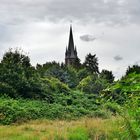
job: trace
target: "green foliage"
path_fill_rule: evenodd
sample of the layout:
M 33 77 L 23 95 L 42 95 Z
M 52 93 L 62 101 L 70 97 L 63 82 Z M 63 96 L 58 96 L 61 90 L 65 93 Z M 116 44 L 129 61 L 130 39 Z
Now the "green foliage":
M 75 68 L 72 67 L 69 67 L 66 69 L 66 73 L 65 74 L 67 74 L 65 75 L 66 77 L 65 77 L 65 80 L 64 83 L 68 84 L 68 85 L 70 88 L 75 88 L 78 84 L 77 72 Z M 66 75 L 67 75 L 67 76 Z
M 62 82 L 66 84 L 71 88 L 73 88 L 77 86 L 78 82 L 77 76 L 77 72 L 75 68 L 71 66 L 67 67 L 63 67 L 63 68 L 57 63 L 55 62 L 51 62 L 53 63 L 47 63 L 42 66 L 37 66 L 37 71 L 39 72 L 40 76 L 44 78 L 47 77 L 54 77 L 58 79 Z
M 102 92 L 104 98 L 108 99 L 112 101 L 119 102 L 117 103 L 123 104 L 129 97 L 129 95 L 134 94 L 139 94 L 140 88 L 140 74 L 132 73 L 124 77 L 119 81 L 116 82 L 107 88 Z
M 124 137 L 129 140 L 136 140 L 140 139 L 140 96 L 136 96 L 135 95 L 131 96 L 131 100 L 130 98 L 126 103 L 124 107 L 123 106 L 120 112 L 120 114 L 124 119 L 125 126 L 124 124 L 124 126 L 126 130 L 124 134 Z
M 48 77 L 50 78 L 41 78 L 41 83 L 43 95 L 45 100 L 46 100 L 50 103 L 56 102 L 57 98 L 63 94 L 68 95 L 70 91 L 69 87 L 63 83 L 61 82 L 57 79 L 53 77 Z
M 80 62 L 80 59 L 78 58 L 77 57 L 73 65 L 74 68 L 78 69 L 82 66 Z
M 87 69 L 88 70 L 92 73 L 99 73 L 98 62 L 98 57 L 97 59 L 96 55 L 92 55 L 90 52 L 86 57 L 85 60 L 84 65 Z
M 85 68 L 81 69 L 77 72 L 77 77 L 79 81 L 80 81 L 90 75 L 92 74 Z
M 12 50 L 9 50 L 9 52 L 5 53 L 1 62 L 0 67 L 0 82 L 11 87 L 11 91 L 16 91 L 16 95 L 15 92 L 12 94 L 10 94 L 5 92 L 5 94 L 7 94 L 11 97 L 16 97 L 16 96 L 20 97 L 29 98 L 38 97 L 40 92 L 40 88 L 39 90 L 40 85 L 38 83 L 38 78 L 39 80 L 37 73 L 36 75 L 35 69 L 31 66 L 29 57 L 20 53 L 18 50 L 15 50 L 13 53 Z M 2 87 L 0 87 L 1 88 L 0 90 L 2 90 Z M 7 89 L 8 91 L 8 86 Z
M 55 119 L 63 117 L 62 116 L 63 110 L 64 110 L 62 106 L 60 105 L 50 105 L 46 102 L 37 101 L 21 100 L 17 100 L 1 98 L 0 101 L 0 123 L 3 124 L 10 124 L 16 122 L 21 122 L 26 121 L 31 119 L 48 118 L 55 118 Z
M 20 99 L 2 98 L 1 96 L 0 101 L 0 123 L 3 124 L 11 124 L 11 123 L 27 121 L 33 119 L 45 118 L 50 119 L 74 119 L 87 115 L 91 116 L 92 112 L 93 112 L 98 109 L 99 106 L 95 99 L 96 98 L 97 100 L 97 97 L 90 95 L 85 96 L 83 93 L 76 91 L 77 92 L 72 92 L 67 95 L 64 93 L 55 94 L 51 97 L 53 97 L 53 103 L 48 103 L 48 101 L 30 100 Z
M 119 114 L 123 119 L 123 125 L 122 127 L 126 130 L 120 133 L 122 138 L 122 139 L 133 140 L 138 140 L 140 137 L 140 102 L 139 85 L 139 81 L 138 83 L 140 76 L 139 74 L 132 73 L 125 77 L 124 77 L 119 81 L 110 88 L 112 88 L 110 91 L 111 94 L 107 95 L 109 92 L 106 92 L 106 95 L 107 96 L 103 96 L 104 100 L 105 103 L 104 106 L 107 110 L 110 110 L 113 114 L 114 115 Z M 118 89 L 116 88 L 120 88 L 119 89 L 117 93 L 111 91 Z M 109 100 L 105 100 L 106 99 L 104 97 L 108 97 Z
M 98 75 L 95 74 L 95 75 L 88 76 L 81 81 L 77 87 L 77 88 L 86 93 L 88 93 L 99 94 L 100 92 L 101 91 L 106 88 L 107 84 L 108 85 L 106 80 L 99 78 Z
M 114 79 L 114 77 L 112 71 L 104 70 L 102 70 L 101 74 L 100 72 L 100 77 L 107 80 L 109 83 L 113 83 Z
M 63 72 L 63 68 L 62 70 L 60 66 L 58 63 L 54 62 L 50 63 L 52 62 L 47 62 L 49 63 L 44 64 L 41 69 L 43 72 L 42 78 L 43 77 L 52 76 L 59 79 L 60 80 L 62 80 L 62 76 L 64 71 Z
M 108 111 L 112 113 L 114 115 L 118 114 L 119 108 L 120 108 L 119 104 L 118 104 L 114 102 L 107 102 L 106 100 L 106 103 L 103 104 L 103 108 Z M 104 102 L 105 102 L 105 101 L 104 101 Z
M 140 66 L 136 65 L 133 65 L 131 68 L 130 66 L 127 68 L 126 75 L 128 75 L 132 73 L 140 74 Z
M 21 53 L 20 54 L 20 50 L 15 50 L 13 53 L 12 49 L 9 49 L 9 51 L 5 53 L 1 62 L 1 63 L 6 65 L 11 64 L 13 67 L 13 64 L 17 65 L 18 64 L 24 67 L 31 67 L 30 61 L 29 57 Z M 10 65 L 9 66 L 10 68 Z
M 4 83 L 0 82 L 0 96 L 5 96 L 3 95 L 8 96 L 9 96 L 14 98 L 18 96 L 17 91 L 11 86 L 6 83 Z
M 5 54 L 1 63 L 0 68 L 0 95 L 6 95 L 13 98 L 17 98 L 20 97 L 24 98 L 43 99 L 47 99 L 49 103 L 50 102 L 54 102 L 52 100 L 52 93 L 54 94 L 63 92 L 65 93 L 71 90 L 63 83 L 62 83 L 57 79 L 49 76 L 50 79 L 40 78 L 40 77 L 34 68 L 31 67 L 29 58 L 25 55 L 22 54 L 17 50 L 13 52 L 10 49 L 9 52 L 5 53 Z M 59 65 L 55 63 L 51 64 L 48 64 L 48 66 L 44 65 L 47 67 L 55 66 L 59 67 Z M 55 71 L 57 72 L 56 68 Z M 54 74 L 53 72 L 52 76 Z

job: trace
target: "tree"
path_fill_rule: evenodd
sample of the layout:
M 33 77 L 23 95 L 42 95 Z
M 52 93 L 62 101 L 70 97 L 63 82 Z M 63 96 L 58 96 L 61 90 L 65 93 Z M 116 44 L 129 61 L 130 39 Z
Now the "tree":
M 108 85 L 106 80 L 99 78 L 97 74 L 93 74 L 95 75 L 87 76 L 86 78 L 82 79 L 78 86 L 77 87 L 77 88 L 86 93 L 93 94 L 99 94 L 100 92 L 101 91 L 107 87 L 107 85 Z
M 98 62 L 98 57 L 97 59 L 96 55 L 92 55 L 90 52 L 86 57 L 85 60 L 84 65 L 87 69 L 88 70 L 92 73 L 99 73 Z
M 77 72 L 75 68 L 71 66 L 67 67 L 66 68 L 64 71 L 63 76 L 63 81 L 61 82 L 63 82 L 69 86 L 71 88 L 75 88 L 78 84 Z
M 0 67 L 0 82 L 4 84 L 1 85 L 6 85 L 6 87 L 10 87 L 13 88 L 13 96 L 11 92 L 10 95 L 12 97 L 17 97 L 17 95 L 20 97 L 29 98 L 34 97 L 38 97 L 40 93 L 40 85 L 38 85 L 38 83 L 39 79 L 34 67 L 31 66 L 29 57 L 23 54 L 18 50 L 13 51 L 10 49 L 9 51 L 5 53 L 1 62 Z M 17 94 L 14 93 L 16 92 Z
M 130 66 L 127 68 L 126 75 L 130 75 L 128 74 L 133 73 L 135 72 L 136 74 L 140 74 L 140 66 L 136 65 L 133 65 L 131 68 Z
M 90 75 L 92 74 L 85 68 L 81 69 L 77 72 L 77 77 L 79 81 L 80 81 Z
M 113 83 L 114 79 L 114 77 L 112 71 L 104 70 L 102 70 L 101 74 L 100 72 L 100 77 L 107 80 L 109 83 Z
M 77 73 L 76 68 L 75 68 L 72 66 L 68 66 L 68 67 L 63 64 L 61 64 L 61 67 L 58 63 L 54 62 L 50 63 L 52 62 L 47 62 L 46 64 L 40 65 L 38 63 L 36 67 L 38 72 L 42 78 L 46 78 L 53 77 L 58 79 L 62 82 L 66 84 L 71 88 L 75 88 L 77 86 L 78 82 L 77 77 Z
M 6 63 L 5 64 L 9 63 L 7 64 L 16 64 L 14 65 L 19 64 L 25 68 L 25 67 L 28 68 L 26 67 L 31 67 L 30 58 L 27 56 L 23 54 L 21 54 L 23 53 L 19 51 L 21 50 L 15 50 L 13 53 L 12 49 L 9 49 L 9 51 L 5 53 L 1 62 L 2 64 Z
M 52 76 L 56 77 L 56 78 L 60 77 L 58 76 L 62 74 L 60 73 L 62 73 L 60 69 L 61 69 L 61 68 L 60 64 L 54 61 L 52 62 L 46 62 L 46 63 L 42 65 L 38 64 L 36 65 L 36 69 L 40 75 L 41 77 Z
M 79 62 L 82 61 L 78 58 L 77 57 L 73 65 L 74 68 L 79 69 L 81 67 L 81 63 Z

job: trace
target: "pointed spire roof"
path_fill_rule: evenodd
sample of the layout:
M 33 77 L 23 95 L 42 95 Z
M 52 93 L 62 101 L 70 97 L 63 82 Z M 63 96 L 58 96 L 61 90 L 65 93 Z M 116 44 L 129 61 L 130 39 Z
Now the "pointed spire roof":
M 77 57 L 77 51 L 75 46 L 74 48 L 74 41 L 73 36 L 72 25 L 70 25 L 70 29 L 69 38 L 68 47 L 66 47 L 65 57 L 66 63 L 66 64 L 70 63 L 69 64 L 73 61 L 74 62 Z
M 75 51 L 77 51 L 76 45 L 75 47 Z
M 70 29 L 69 40 L 68 47 L 68 51 L 73 52 L 74 52 L 74 42 L 73 38 L 72 25 L 70 25 Z

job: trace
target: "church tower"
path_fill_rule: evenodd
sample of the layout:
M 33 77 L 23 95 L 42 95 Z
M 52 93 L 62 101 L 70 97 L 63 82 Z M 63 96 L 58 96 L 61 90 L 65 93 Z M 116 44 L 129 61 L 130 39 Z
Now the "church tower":
M 65 64 L 68 65 L 74 65 L 77 59 L 78 59 L 77 55 L 77 51 L 76 46 L 74 46 L 73 34 L 72 30 L 72 26 L 70 26 L 70 31 L 69 38 L 68 47 L 66 47 L 65 58 Z

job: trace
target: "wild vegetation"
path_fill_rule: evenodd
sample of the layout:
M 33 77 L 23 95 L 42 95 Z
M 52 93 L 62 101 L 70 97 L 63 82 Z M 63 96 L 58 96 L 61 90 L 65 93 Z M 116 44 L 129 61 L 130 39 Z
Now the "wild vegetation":
M 90 140 L 88 139 L 94 140 L 98 139 L 105 140 L 105 139 L 110 140 L 115 139 L 113 138 L 119 139 L 123 136 L 124 130 L 125 129 L 121 128 L 122 123 L 119 118 L 103 119 L 95 118 L 97 119 L 89 118 L 84 118 L 74 121 L 68 121 L 54 120 L 56 121 L 41 120 L 31 121 L 25 124 L 19 125 L 5 126 L 1 126 L 0 129 L 0 137 L 7 140 L 30 140 L 79 140 Z
M 114 139 L 123 140 L 138 140 L 140 136 L 140 68 L 137 64 L 128 68 L 125 75 L 119 81 L 114 81 L 114 77 L 111 71 L 105 70 L 99 71 L 98 62 L 96 55 L 89 54 L 85 57 L 85 61 L 81 64 L 79 59 L 73 66 L 66 66 L 64 63 L 60 64 L 56 62 L 47 62 L 43 65 L 37 64 L 36 67 L 31 65 L 29 57 L 18 50 L 13 51 L 11 48 L 9 51 L 5 53 L 0 63 L 0 125 L 0 137 L 3 139 L 23 139 L 31 139 L 68 140 L 95 140 L 110 140 Z M 26 124 L 27 120 L 31 123 Z

